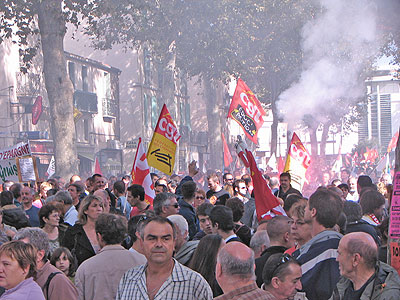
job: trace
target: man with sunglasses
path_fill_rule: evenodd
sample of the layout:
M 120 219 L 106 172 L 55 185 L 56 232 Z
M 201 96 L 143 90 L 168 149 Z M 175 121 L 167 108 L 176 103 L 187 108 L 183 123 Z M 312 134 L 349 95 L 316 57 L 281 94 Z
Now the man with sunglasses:
M 176 198 L 176 195 L 171 193 L 160 193 L 155 196 L 155 197 L 153 201 L 153 207 L 155 214 L 163 217 L 167 217 L 171 215 L 178 214 L 179 212 L 179 205 Z
M 263 282 L 262 289 L 263 289 L 271 293 L 274 297 L 273 299 L 281 300 L 294 299 L 296 294 L 302 287 L 300 279 L 302 277 L 300 264 L 288 254 L 274 254 L 269 257 L 266 263 L 263 270 Z

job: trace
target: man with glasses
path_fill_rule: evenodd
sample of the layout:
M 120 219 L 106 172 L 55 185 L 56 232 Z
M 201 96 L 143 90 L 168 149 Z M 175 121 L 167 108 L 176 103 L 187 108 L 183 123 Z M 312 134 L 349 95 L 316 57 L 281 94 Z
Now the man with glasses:
M 233 175 L 230 173 L 224 173 L 223 178 L 223 182 L 224 186 L 223 189 L 227 191 L 232 197 L 234 194 L 233 187 L 234 179 Z
M 155 214 L 163 217 L 167 217 L 171 215 L 178 214 L 179 212 L 179 205 L 176 198 L 176 195 L 171 193 L 160 193 L 155 196 L 155 197 L 153 201 L 153 206 Z
M 239 300 L 244 300 L 248 299 L 255 300 L 262 299 L 271 300 L 275 299 L 272 294 L 257 287 L 257 286 L 254 280 L 254 252 L 248 247 L 242 243 L 238 242 L 232 242 L 222 247 L 218 254 L 215 275 L 218 282 L 224 293 L 224 294 L 216 298 L 218 300 L 230 300 L 234 299 Z
M 301 270 L 300 264 L 288 254 L 274 254 L 269 257 L 266 263 L 263 270 L 263 282 L 262 289 L 267 291 L 275 297 L 273 299 L 281 300 L 294 299 L 296 294 L 302 287 L 300 279 L 302 275 Z
M 252 198 L 247 198 L 248 194 L 248 191 L 247 186 L 245 180 L 241 179 L 239 179 L 234 182 L 233 186 L 234 192 L 234 196 L 239 198 L 244 204 L 244 211 L 243 216 L 240 221 L 244 224 L 250 228 L 252 228 L 254 216 L 255 208 L 255 199 L 251 197 Z

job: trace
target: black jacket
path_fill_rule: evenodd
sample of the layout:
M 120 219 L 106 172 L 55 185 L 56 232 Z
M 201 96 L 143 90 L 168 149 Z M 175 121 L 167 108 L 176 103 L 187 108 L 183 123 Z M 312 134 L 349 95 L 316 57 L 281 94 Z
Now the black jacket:
M 22 208 L 18 207 L 14 205 L 7 205 L 3 206 L 3 223 L 16 228 L 17 230 L 21 228 L 28 227 L 30 226 L 29 220 Z
M 272 254 L 280 253 L 284 253 L 287 249 L 286 247 L 282 246 L 271 246 L 262 252 L 261 256 L 255 260 L 256 269 L 255 270 L 256 278 L 256 282 L 259 287 L 261 287 L 263 280 L 262 275 L 264 266 L 268 259 Z

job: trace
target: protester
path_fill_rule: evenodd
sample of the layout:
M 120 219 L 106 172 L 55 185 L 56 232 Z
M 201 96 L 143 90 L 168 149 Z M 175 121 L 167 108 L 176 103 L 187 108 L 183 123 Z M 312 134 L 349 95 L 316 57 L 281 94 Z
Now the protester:
M 208 183 L 209 191 L 207 191 L 206 196 L 209 200 L 211 204 L 216 204 L 225 205 L 226 200 L 230 198 L 230 194 L 220 186 L 220 181 L 219 177 L 215 174 L 213 174 L 207 177 Z
M 270 247 L 270 240 L 269 238 L 266 230 L 260 230 L 255 233 L 252 237 L 250 241 L 250 247 L 254 252 L 255 259 L 259 258 L 264 251 L 268 248 Z
M 21 196 L 22 206 L 25 212 L 29 219 L 29 222 L 32 227 L 39 227 L 40 223 L 38 214 L 40 209 L 32 205 L 33 201 L 34 191 L 30 187 L 24 186 L 21 190 Z
M 85 260 L 95 255 L 100 249 L 95 230 L 95 223 L 98 217 L 103 211 L 103 201 L 98 197 L 93 195 L 89 195 L 81 202 L 77 223 L 66 231 L 64 238 L 61 243 L 61 245 L 69 249 L 76 256 L 78 265 L 80 265 Z
M 121 244 L 127 232 L 127 222 L 124 217 L 112 214 L 103 213 L 96 219 L 95 228 L 97 237 L 101 250 L 94 256 L 88 259 L 81 264 L 77 270 L 75 278 L 75 283 L 77 287 L 80 299 L 113 299 L 115 298 L 119 282 L 123 274 L 129 269 L 145 263 L 140 257 L 122 247 Z
M 9 191 L 3 191 L 0 195 L 0 201 L 3 213 L 3 224 L 19 229 L 25 227 L 30 226 L 29 220 L 25 213 L 21 208 L 16 206 L 13 202 L 13 194 Z
M 65 274 L 68 278 L 69 277 L 72 281 L 75 275 L 75 260 L 68 248 L 62 247 L 58 247 L 60 248 L 55 249 L 53 253 L 50 258 L 50 263 Z
M 301 195 L 300 191 L 299 191 L 291 186 L 291 177 L 290 173 L 286 172 L 280 174 L 280 186 L 278 191 L 274 194 L 275 196 L 280 198 L 284 201 L 289 194 L 291 194 L 295 193 Z
M 20 240 L 26 243 L 32 244 L 37 250 L 36 258 L 37 270 L 37 275 L 35 279 L 36 283 L 40 286 L 47 300 L 69 300 L 78 299 L 78 296 L 76 288 L 68 278 L 48 261 L 49 253 L 49 240 L 46 233 L 42 229 L 36 228 L 24 228 L 19 231 L 15 237 L 16 240 Z
M 383 216 L 383 213 L 385 205 L 385 200 L 384 196 L 375 190 L 369 189 L 364 189 L 362 194 L 360 197 L 360 205 L 362 209 L 362 213 L 363 215 L 362 220 L 366 221 L 369 224 L 373 226 L 378 226 L 382 220 Z
M 194 204 L 196 188 L 197 188 L 196 183 L 192 181 L 188 181 L 182 185 L 181 190 L 183 198 L 178 202 L 180 207 L 179 214 L 183 216 L 186 220 L 188 224 L 189 228 L 189 239 L 192 239 L 195 235 L 200 229 L 199 224 L 193 204 Z
M 208 234 L 212 234 L 213 232 L 212 226 L 210 218 L 210 213 L 214 205 L 211 204 L 207 202 L 206 202 L 197 207 L 196 211 L 196 215 L 199 221 L 200 230 L 196 234 L 193 238 L 193 240 L 199 240 L 203 237 Z
M 179 207 L 180 207 L 175 194 L 167 193 L 160 193 L 155 196 L 155 197 L 153 201 L 153 206 L 155 214 L 163 217 L 167 217 L 170 215 L 178 214 L 180 209 Z
M 167 299 L 182 299 L 195 300 L 212 299 L 212 292 L 210 287 L 201 275 L 183 266 L 172 257 L 173 253 L 176 234 L 173 224 L 168 219 L 158 216 L 157 217 L 146 219 L 141 227 L 140 238 L 147 261 L 147 264 L 130 270 L 125 273 L 120 282 L 115 300 L 146 299 L 152 299 L 156 300 Z M 175 280 L 178 278 L 183 278 L 180 280 Z
M 113 188 L 113 192 L 116 197 L 117 197 L 116 204 L 116 209 L 123 213 L 122 214 L 126 216 L 127 219 L 129 219 L 130 213 L 132 208 L 125 196 L 126 192 L 125 183 L 121 180 L 114 182 Z
M 0 299 L 11 300 L 43 300 L 45 299 L 42 291 L 38 284 L 33 280 L 36 274 L 36 250 L 32 245 L 19 241 L 11 241 L 0 246 L 0 286 L 6 289 L 5 294 L 4 292 Z
M 193 204 L 194 208 L 196 208 L 200 206 L 201 204 L 205 203 L 206 195 L 205 191 L 202 189 L 197 188 L 195 194 L 195 200 Z
M 347 195 L 346 200 L 355 201 L 357 202 L 359 199 L 359 195 L 357 191 L 357 179 L 353 177 L 349 177 L 347 182 L 348 188 L 349 186 L 349 191 Z M 342 181 L 344 182 L 343 179 Z
M 52 203 L 48 203 L 40 208 L 39 213 L 40 226 L 47 235 L 49 239 L 50 250 L 50 256 L 54 251 L 54 250 L 60 247 L 60 242 L 63 238 L 63 234 L 60 235 L 59 229 L 60 213 L 56 206 Z
M 232 211 L 234 226 L 233 232 L 248 246 L 250 245 L 250 241 L 252 234 L 252 230 L 247 226 L 240 221 L 243 216 L 244 210 L 244 205 L 242 201 L 238 198 L 234 197 L 227 200 L 225 205 L 230 208 L 231 208 Z
M 213 297 L 216 297 L 222 294 L 223 292 L 216 280 L 215 273 L 215 269 L 217 260 L 217 256 L 219 251 L 225 244 L 221 236 L 216 234 L 209 234 L 202 238 L 198 244 L 196 249 L 193 254 L 192 258 L 190 262 L 189 267 L 193 270 L 201 274 L 206 280 L 210 286 L 213 293 Z
M 231 209 L 225 206 L 217 205 L 211 210 L 210 215 L 210 221 L 211 219 L 213 233 L 219 234 L 224 240 L 227 243 L 235 241 L 242 242 L 241 240 L 234 232 L 233 214 Z
M 296 203 L 291 207 L 290 212 L 291 217 L 293 221 L 291 227 L 291 231 L 293 238 L 295 242 L 295 246 L 285 252 L 292 254 L 294 251 L 302 246 L 312 238 L 312 227 L 310 223 L 305 222 L 304 217 L 307 202 L 302 201 Z
M 138 238 L 139 232 L 138 228 L 144 220 L 148 218 L 148 216 L 144 215 L 139 215 L 131 218 L 128 222 L 128 233 L 130 237 L 131 241 L 131 246 L 129 250 L 146 263 L 146 258 L 143 254 L 143 249 Z
M 141 185 L 135 184 L 133 184 L 127 188 L 127 199 L 132 208 L 131 210 L 130 217 L 131 217 L 142 214 L 147 210 L 152 209 L 151 205 L 146 202 L 145 199 L 145 193 L 144 189 Z
M 250 299 L 254 300 L 261 299 L 274 299 L 269 293 L 258 288 L 254 280 L 254 254 L 252 250 L 245 245 L 239 242 L 232 242 L 222 247 L 218 254 L 216 269 L 216 279 L 222 289 L 224 294 L 214 299 L 222 300 L 241 299 Z

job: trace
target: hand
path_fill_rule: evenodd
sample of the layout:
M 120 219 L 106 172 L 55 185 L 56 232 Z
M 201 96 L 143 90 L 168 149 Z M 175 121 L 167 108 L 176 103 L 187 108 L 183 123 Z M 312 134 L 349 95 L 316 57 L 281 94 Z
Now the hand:
M 188 165 L 189 176 L 193 177 L 194 176 L 199 172 L 199 169 L 196 164 L 198 163 L 194 160 Z

